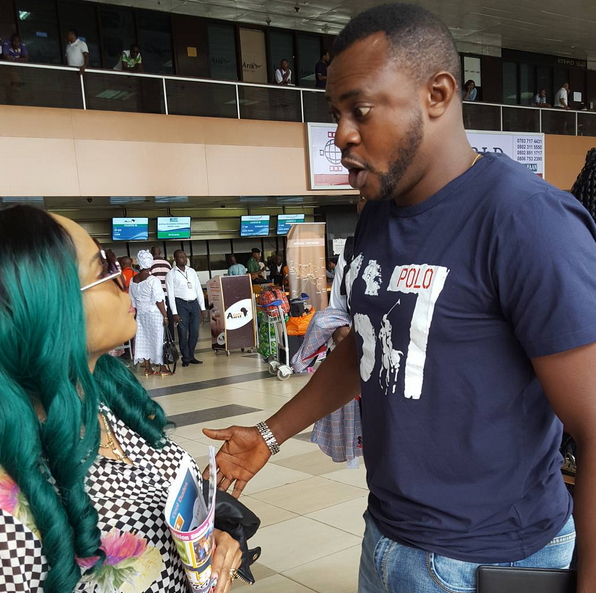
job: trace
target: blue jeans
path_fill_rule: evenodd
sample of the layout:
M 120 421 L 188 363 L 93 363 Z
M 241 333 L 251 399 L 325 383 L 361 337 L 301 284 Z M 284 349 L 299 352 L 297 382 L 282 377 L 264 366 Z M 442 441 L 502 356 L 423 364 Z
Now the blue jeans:
M 368 511 L 365 515 L 366 529 L 362 549 L 358 593 L 474 593 L 476 589 L 476 572 L 479 564 L 460 561 L 398 543 L 385 537 L 381 534 Z M 575 526 L 572 516 L 557 536 L 541 550 L 522 561 L 506 563 L 495 563 L 494 566 L 510 566 L 548 568 L 569 568 L 575 545 Z

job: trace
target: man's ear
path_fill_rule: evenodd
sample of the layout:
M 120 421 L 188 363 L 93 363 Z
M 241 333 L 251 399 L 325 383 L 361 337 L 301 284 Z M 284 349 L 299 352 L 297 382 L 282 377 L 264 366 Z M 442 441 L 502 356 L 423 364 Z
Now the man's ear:
M 459 89 L 458 84 L 453 75 L 447 72 L 439 72 L 428 81 L 428 114 L 431 119 L 441 117 L 445 112 L 453 101 L 459 99 Z

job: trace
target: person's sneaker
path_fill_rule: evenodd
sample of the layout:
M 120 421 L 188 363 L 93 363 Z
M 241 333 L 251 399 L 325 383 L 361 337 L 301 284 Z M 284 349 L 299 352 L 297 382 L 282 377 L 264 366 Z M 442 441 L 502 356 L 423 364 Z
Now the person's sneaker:
M 182 365 L 182 367 L 188 367 L 190 363 L 188 362 L 183 362 Z
M 190 364 L 203 364 L 203 361 L 198 360 L 195 358 L 193 358 L 190 362 Z

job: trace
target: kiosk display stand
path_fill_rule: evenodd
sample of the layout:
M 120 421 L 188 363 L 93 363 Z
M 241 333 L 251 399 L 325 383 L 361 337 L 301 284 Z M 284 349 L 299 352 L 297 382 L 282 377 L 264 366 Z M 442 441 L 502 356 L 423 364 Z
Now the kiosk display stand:
M 250 274 L 242 276 L 218 276 L 210 280 L 207 285 L 210 313 L 210 321 L 212 341 L 212 347 L 216 354 L 222 351 L 229 356 L 231 350 L 249 350 L 256 347 L 257 328 L 256 323 L 256 315 Z

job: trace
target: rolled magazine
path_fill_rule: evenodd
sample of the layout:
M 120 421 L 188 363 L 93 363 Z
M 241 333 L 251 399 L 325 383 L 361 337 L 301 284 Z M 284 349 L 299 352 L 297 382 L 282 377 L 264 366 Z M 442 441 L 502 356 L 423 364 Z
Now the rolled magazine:
M 169 493 L 165 509 L 165 517 L 188 578 L 192 592 L 207 593 L 216 584 L 212 582 L 212 558 L 214 550 L 214 533 L 216 478 L 215 448 L 210 447 L 210 468 L 209 491 L 206 505 L 203 493 L 203 480 L 197 477 L 194 464 L 188 455 L 185 455 Z

